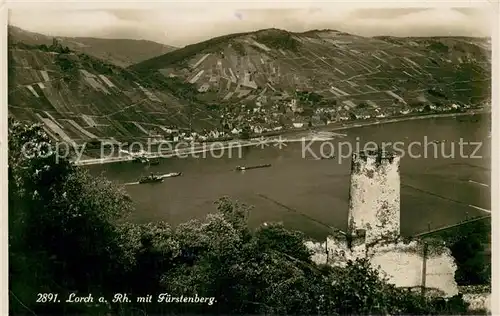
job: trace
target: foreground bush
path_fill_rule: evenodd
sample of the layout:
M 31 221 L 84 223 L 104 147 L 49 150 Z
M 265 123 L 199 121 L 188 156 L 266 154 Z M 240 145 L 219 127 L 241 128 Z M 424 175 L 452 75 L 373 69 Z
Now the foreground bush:
M 162 222 L 138 225 L 127 222 L 127 213 L 132 210 L 130 198 L 123 191 L 104 179 L 94 177 L 65 160 L 58 161 L 55 154 L 47 153 L 42 144 L 50 141 L 39 126 L 27 126 L 9 121 L 9 241 L 10 273 L 10 311 L 12 315 L 31 314 L 138 314 L 191 314 L 196 313 L 241 314 L 457 314 L 465 312 L 466 306 L 459 297 L 449 301 L 428 299 L 406 290 L 398 289 L 379 278 L 379 274 L 364 260 L 352 261 L 343 269 L 312 263 L 303 234 L 290 231 L 279 225 L 271 225 L 252 230 L 247 225 L 248 207 L 223 198 L 218 203 L 216 212 L 202 221 L 193 220 L 173 228 Z M 83 296 L 91 292 L 95 299 L 93 304 L 36 304 L 37 293 L 58 293 L 62 301 L 73 291 Z M 213 304 L 197 304 L 155 303 L 158 293 L 189 296 L 214 297 Z M 111 301 L 114 293 L 127 293 L 132 302 L 119 304 Z M 27 140 L 38 144 L 26 156 L 22 149 Z M 136 297 L 153 294 L 152 303 L 137 302 Z M 101 295 L 107 298 L 107 303 L 95 301 Z

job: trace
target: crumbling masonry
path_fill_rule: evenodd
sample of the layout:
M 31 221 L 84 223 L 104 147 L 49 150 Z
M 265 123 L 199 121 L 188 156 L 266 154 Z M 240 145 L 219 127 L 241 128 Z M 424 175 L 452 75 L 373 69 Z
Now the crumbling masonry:
M 336 231 L 322 243 L 307 242 L 306 246 L 313 251 L 312 259 L 318 263 L 326 263 L 332 265 L 344 265 L 349 261 L 358 258 L 367 258 L 374 267 L 378 267 L 381 275 L 388 277 L 388 281 L 398 287 L 413 288 L 422 286 L 425 280 L 426 287 L 440 291 L 446 296 L 450 297 L 458 293 L 458 288 L 454 278 L 456 267 L 451 252 L 444 246 L 434 244 L 425 261 L 426 270 L 423 276 L 423 245 L 422 240 L 410 238 L 404 238 L 400 236 L 400 178 L 399 169 L 400 157 L 384 151 L 373 151 L 353 154 L 349 202 L 349 230 L 345 233 Z
M 394 239 L 400 236 L 400 178 L 399 169 L 400 157 L 391 153 L 379 150 L 380 151 L 367 151 L 354 154 L 352 159 L 348 223 L 349 227 L 348 234 L 354 244 L 371 244 L 383 240 Z

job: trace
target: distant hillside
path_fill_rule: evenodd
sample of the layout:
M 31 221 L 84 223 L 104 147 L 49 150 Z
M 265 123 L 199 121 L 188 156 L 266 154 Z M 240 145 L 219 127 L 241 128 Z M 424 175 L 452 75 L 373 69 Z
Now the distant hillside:
M 53 138 L 78 143 L 91 140 L 112 138 L 118 141 L 129 141 L 133 139 L 146 138 L 156 135 L 165 135 L 166 128 L 188 128 L 191 123 L 197 128 L 211 127 L 210 118 L 205 112 L 198 111 L 199 106 L 185 99 L 179 99 L 170 92 L 176 85 L 183 86 L 172 79 L 156 80 L 153 84 L 147 80 L 138 78 L 126 70 L 85 54 L 73 52 L 61 45 L 45 45 L 35 46 L 22 43 L 11 44 L 8 53 L 9 114 L 18 120 L 43 123 L 46 130 Z M 191 113 L 196 115 L 195 119 L 188 118 Z
M 9 114 L 21 120 L 43 122 L 47 131 L 55 138 L 78 142 L 94 139 L 113 139 L 125 141 L 157 135 L 170 137 L 172 129 L 192 129 L 210 138 L 225 137 L 238 133 L 241 137 L 310 125 L 319 125 L 341 120 L 355 120 L 412 114 L 418 112 L 460 111 L 469 106 L 490 104 L 491 53 L 488 40 L 455 37 L 435 38 L 367 38 L 331 30 L 316 30 L 303 33 L 292 33 L 275 29 L 254 32 L 227 35 L 185 47 L 131 66 L 125 69 L 65 45 L 66 40 L 54 42 L 39 34 L 23 33 L 11 36 L 9 46 Z
M 143 40 L 119 39 L 105 39 L 99 38 L 77 37 L 72 38 L 68 37 L 57 37 L 61 44 L 75 51 L 84 53 L 106 61 L 118 66 L 125 67 L 172 51 L 176 49 L 175 47 L 161 44 L 155 42 Z M 12 43 L 20 42 L 31 45 L 39 45 L 43 44 L 48 45 L 52 44 L 53 37 L 26 31 L 13 26 L 9 26 L 9 41 Z
M 194 85 L 199 92 L 197 98 L 212 103 L 273 105 L 282 104 L 297 106 L 334 109 L 337 115 L 346 116 L 352 115 L 361 116 L 391 115 L 429 107 L 447 107 L 453 104 L 464 105 L 488 103 L 490 99 L 490 71 L 491 51 L 488 39 L 456 37 L 430 38 L 398 38 L 390 37 L 368 38 L 331 30 L 317 30 L 301 33 L 293 33 L 276 29 L 268 29 L 255 32 L 228 35 L 191 45 L 137 64 L 129 68 L 137 74 L 151 76 L 156 73 L 169 77 L 176 77 Z

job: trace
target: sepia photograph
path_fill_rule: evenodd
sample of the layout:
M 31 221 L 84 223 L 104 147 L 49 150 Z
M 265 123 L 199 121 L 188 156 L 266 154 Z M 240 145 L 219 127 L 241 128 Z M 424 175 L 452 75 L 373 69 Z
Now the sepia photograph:
M 55 2 L 45 7 L 14 6 L 8 9 L 6 28 L 6 136 L 8 227 L 8 315 L 290 315 L 495 315 L 492 297 L 493 225 L 492 118 L 495 84 L 493 71 L 498 3 L 462 4 L 402 3 L 385 7 L 376 3 L 316 2 L 299 3 L 189 2 L 177 4 L 95 7 Z

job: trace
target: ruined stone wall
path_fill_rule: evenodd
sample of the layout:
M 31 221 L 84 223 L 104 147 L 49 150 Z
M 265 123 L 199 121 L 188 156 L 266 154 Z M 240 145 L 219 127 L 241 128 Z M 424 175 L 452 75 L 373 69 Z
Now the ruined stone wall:
M 422 285 L 423 257 L 422 244 L 418 241 L 405 242 L 397 241 L 389 243 L 376 244 L 369 248 L 364 245 L 358 245 L 354 247 L 348 247 L 347 241 L 331 236 L 326 239 L 326 243 L 321 243 L 307 242 L 306 246 L 312 251 L 312 255 L 311 259 L 318 264 L 329 264 L 335 266 L 343 266 L 350 260 L 354 260 L 357 258 L 368 258 L 372 266 L 380 271 L 381 277 L 386 277 L 388 282 L 393 284 L 397 287 L 412 288 L 418 287 Z M 456 266 L 450 250 L 443 246 L 434 248 L 430 247 L 426 263 L 426 287 L 435 289 L 442 293 L 443 296 L 450 297 L 458 293 L 458 287 L 454 278 Z
M 383 272 L 388 279 L 388 282 L 400 287 L 417 287 L 422 285 L 423 257 L 422 243 L 418 241 L 413 241 L 409 243 L 399 242 L 377 246 L 371 248 L 368 255 L 371 263 L 374 267 L 378 267 L 379 271 Z M 458 286 L 454 278 L 457 267 L 449 249 L 445 247 L 439 247 L 429 246 L 429 251 L 426 262 L 426 287 L 439 290 L 443 296 L 448 297 L 458 294 Z
M 388 154 L 381 152 L 364 152 L 353 155 L 352 163 L 349 206 L 349 233 L 354 234 L 360 230 L 365 230 L 365 243 L 370 243 L 385 237 L 397 237 L 400 233 L 400 180 L 399 167 L 400 157 L 395 155 Z
M 365 152 L 353 155 L 351 175 L 349 210 L 349 230 L 346 235 L 335 234 L 327 238 L 325 243 L 307 242 L 306 246 L 312 251 L 312 259 L 317 263 L 327 263 L 331 265 L 344 265 L 349 261 L 358 258 L 368 258 L 373 267 L 377 269 L 389 282 L 399 287 L 411 288 L 420 287 L 423 283 L 423 250 L 424 244 L 422 240 L 411 240 L 400 237 L 400 177 L 399 170 L 400 156 L 379 152 Z M 449 249 L 440 244 L 430 244 L 426 242 L 427 247 L 425 284 L 427 288 L 435 289 L 445 296 L 450 297 L 458 293 L 458 287 L 454 279 L 456 265 Z

